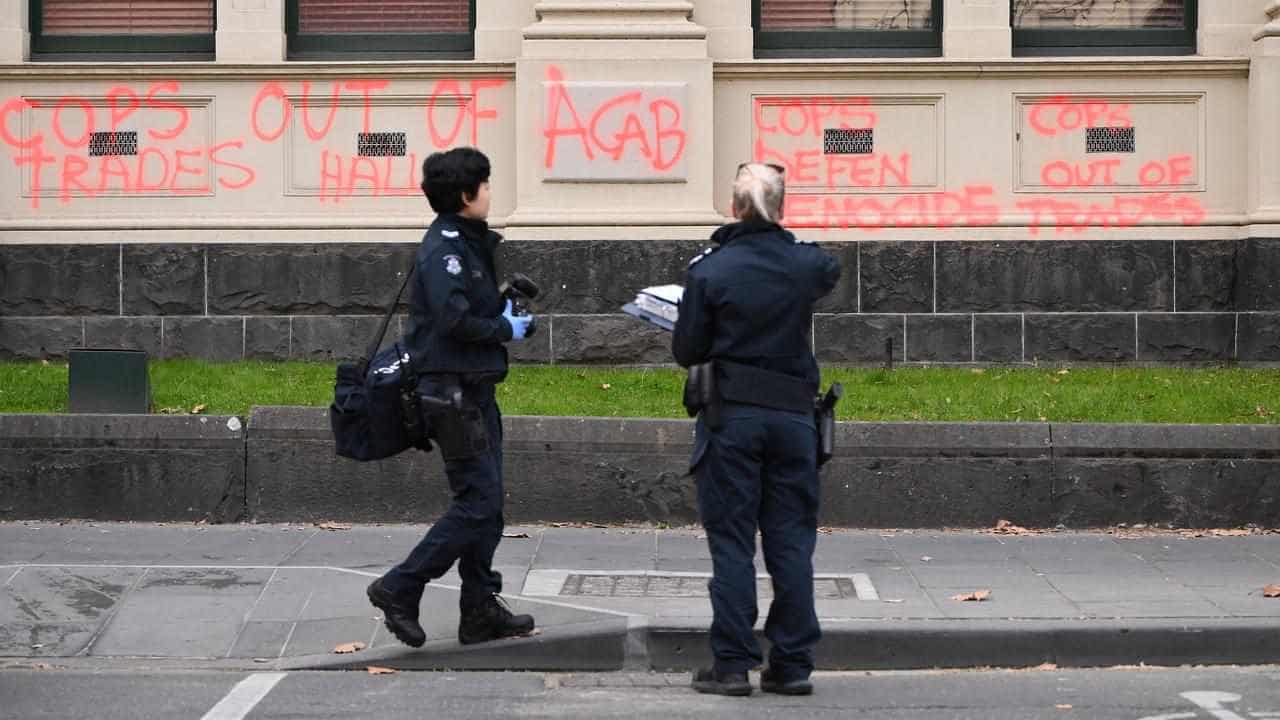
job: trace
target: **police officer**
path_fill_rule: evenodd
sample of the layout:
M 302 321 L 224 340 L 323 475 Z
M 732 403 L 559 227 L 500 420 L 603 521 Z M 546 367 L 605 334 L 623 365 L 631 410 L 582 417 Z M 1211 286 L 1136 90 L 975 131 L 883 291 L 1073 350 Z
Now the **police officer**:
M 502 424 L 494 386 L 505 379 L 509 363 L 504 343 L 526 337 L 532 316 L 513 315 L 510 301 L 503 303 L 495 277 L 494 252 L 502 237 L 488 228 L 490 160 L 473 148 L 463 147 L 433 154 L 424 161 L 422 188 L 436 215 L 416 254 L 416 277 L 410 297 L 410 321 L 405 340 L 420 378 L 418 392 L 443 459 L 453 498 L 449 508 L 403 562 L 369 585 L 367 593 L 372 604 L 383 612 L 387 628 L 403 643 L 418 648 L 426 639 L 419 621 L 419 606 L 425 583 L 444 575 L 456 561 L 461 579 L 459 642 L 467 644 L 530 633 L 535 625 L 531 615 L 514 615 L 501 599 L 502 577 L 491 565 L 503 532 Z
M 840 275 L 839 263 L 815 245 L 803 243 L 779 226 L 784 196 L 783 167 L 748 162 L 739 167 L 733 186 L 733 211 L 737 222 L 720 227 L 711 238 L 715 245 L 691 261 L 672 341 L 675 359 L 686 368 L 711 361 L 718 403 L 702 409 L 697 421 L 692 466 L 696 476 L 700 517 L 705 528 L 714 572 L 710 585 L 713 619 L 710 636 L 715 666 L 695 673 L 692 685 L 699 692 L 729 695 L 750 695 L 748 671 L 762 663 L 761 651 L 752 631 L 757 617 L 755 550 L 758 529 L 775 594 L 764 631 L 771 644 L 768 666 L 760 676 L 763 691 L 797 695 L 812 693 L 813 650 L 821 635 L 814 604 L 812 556 L 816 542 L 819 489 L 814 401 L 819 385 L 819 370 L 809 342 L 814 302 L 832 290 Z

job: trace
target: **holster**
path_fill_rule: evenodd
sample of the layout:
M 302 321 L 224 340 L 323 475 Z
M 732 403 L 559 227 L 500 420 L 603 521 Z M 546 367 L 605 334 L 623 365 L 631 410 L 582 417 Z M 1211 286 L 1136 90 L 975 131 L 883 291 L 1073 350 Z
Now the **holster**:
M 481 407 L 467 398 L 456 376 L 435 376 L 420 386 L 417 395 L 421 403 L 422 416 L 428 427 L 428 435 L 435 440 L 445 461 L 469 460 L 488 452 L 490 444 L 483 412 Z
M 820 405 L 815 408 L 815 420 L 818 432 L 818 443 L 817 464 L 820 468 L 834 456 L 834 442 L 836 418 L 834 408 L 825 408 Z
M 834 449 L 836 422 L 836 415 L 835 408 L 843 394 L 843 386 L 839 383 L 833 383 L 826 394 L 818 397 L 815 401 L 814 408 L 815 423 L 818 431 L 817 464 L 820 468 L 834 456 Z
M 689 416 L 697 416 L 700 412 L 707 428 L 713 430 L 719 429 L 721 422 L 721 396 L 718 389 L 714 361 L 710 361 L 689 367 L 683 395 L 683 403 Z

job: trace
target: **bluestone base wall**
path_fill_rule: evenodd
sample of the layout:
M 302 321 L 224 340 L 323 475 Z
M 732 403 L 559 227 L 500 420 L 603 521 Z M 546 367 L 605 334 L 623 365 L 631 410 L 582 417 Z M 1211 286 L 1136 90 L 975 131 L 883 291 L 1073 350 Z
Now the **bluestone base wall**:
M 1003 518 L 1025 526 L 1082 528 L 1142 523 L 1189 527 L 1280 526 L 1280 425 L 1206 426 L 1112 425 L 1029 423 L 839 423 L 836 456 L 823 470 L 820 524 L 844 527 L 990 527 Z M 409 451 L 387 461 L 362 463 L 336 458 L 324 408 L 257 408 L 243 431 L 234 417 L 0 415 L 0 519 L 77 518 L 132 520 L 431 522 L 446 509 L 450 495 L 439 454 Z M 508 522 L 696 523 L 696 485 L 687 472 L 694 425 L 686 420 L 547 417 L 508 417 L 505 424 L 505 515 Z
M 899 241 L 885 240 L 827 243 L 845 270 L 838 288 L 820 304 L 814 327 L 814 346 L 821 361 L 846 364 L 915 363 L 1280 363 L 1280 239 L 1221 240 L 977 241 Z M 397 244 L 218 244 L 8 245 L 0 250 L 0 359 L 60 358 L 72 347 L 144 349 L 154 357 L 338 360 L 360 354 L 411 262 L 416 242 Z M 653 364 L 671 362 L 667 334 L 618 312 L 640 287 L 682 281 L 685 264 L 704 244 L 685 241 L 529 241 L 504 242 L 499 255 L 500 273 L 525 272 L 541 285 L 543 294 L 534 305 L 544 328 L 531 341 L 512 345 L 515 360 L 533 363 Z

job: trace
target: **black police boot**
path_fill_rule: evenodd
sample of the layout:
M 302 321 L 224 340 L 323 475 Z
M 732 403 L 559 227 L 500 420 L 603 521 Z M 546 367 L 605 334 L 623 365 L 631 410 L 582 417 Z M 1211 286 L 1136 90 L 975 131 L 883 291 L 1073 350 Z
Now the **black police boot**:
M 692 686 L 698 693 L 732 696 L 748 696 L 753 692 L 746 672 L 739 672 L 719 673 L 711 669 L 700 669 L 693 674 Z
M 383 612 L 385 626 L 400 641 L 412 647 L 420 647 L 425 643 L 426 635 L 418 620 L 418 608 L 409 605 L 398 600 L 393 593 L 386 589 L 380 577 L 367 587 L 367 595 L 372 605 Z
M 459 642 L 464 645 L 490 641 L 502 638 L 527 635 L 534 630 L 535 624 L 534 618 L 527 614 L 515 615 L 498 595 L 490 595 L 478 604 L 462 608 L 458 634 Z
M 775 677 L 772 669 L 765 669 L 761 674 L 761 687 L 762 691 L 776 694 L 797 696 L 802 695 L 810 695 L 814 692 L 812 682 L 808 679 L 781 680 Z

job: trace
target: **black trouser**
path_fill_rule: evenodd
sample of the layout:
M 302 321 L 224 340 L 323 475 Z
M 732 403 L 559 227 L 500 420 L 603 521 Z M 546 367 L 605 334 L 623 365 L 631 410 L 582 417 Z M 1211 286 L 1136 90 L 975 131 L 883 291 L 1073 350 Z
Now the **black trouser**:
M 808 677 L 813 668 L 813 651 L 821 635 L 815 608 L 812 558 L 816 543 L 819 485 L 816 463 L 816 431 L 812 415 L 725 402 L 722 406 L 720 429 L 710 432 L 699 418 L 697 432 L 707 440 L 706 452 L 696 466 L 700 515 L 706 531 L 714 572 L 710 586 L 713 615 L 710 637 L 717 672 L 743 672 L 761 664 L 762 654 L 752 629 L 758 617 L 756 577 L 754 562 L 757 528 L 761 534 L 766 567 L 771 576 L 774 594 L 764 631 L 771 644 L 769 663 L 777 678 L 786 681 Z
M 442 576 L 457 562 L 462 584 L 460 603 L 463 608 L 473 607 L 492 594 L 501 593 L 502 576 L 492 569 L 492 560 L 503 533 L 503 471 L 501 414 L 495 400 L 493 384 L 464 387 L 465 402 L 476 404 L 481 409 L 489 439 L 489 452 L 467 460 L 446 461 L 445 467 L 453 498 L 449 508 L 412 551 L 404 562 L 390 570 L 384 577 L 384 584 L 390 591 L 417 607 L 426 583 Z

